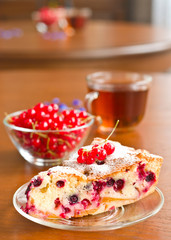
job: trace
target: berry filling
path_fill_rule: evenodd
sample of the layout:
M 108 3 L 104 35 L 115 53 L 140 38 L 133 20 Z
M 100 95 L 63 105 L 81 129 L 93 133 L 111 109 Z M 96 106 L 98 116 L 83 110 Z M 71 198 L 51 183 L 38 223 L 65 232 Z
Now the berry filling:
M 24 212 L 28 213 L 27 214 L 31 211 L 33 211 L 34 212 L 36 208 L 35 207 L 34 205 L 29 206 L 31 207 L 26 206 L 26 209 L 25 207 Z
M 91 204 L 89 200 L 87 199 L 83 199 L 81 202 L 81 203 L 84 207 L 85 210 L 90 204 Z
M 115 191 L 117 195 L 118 193 L 122 195 L 122 190 L 125 186 L 125 180 L 120 178 L 116 179 L 115 179 L 111 177 L 109 178 L 101 180 L 89 182 L 89 184 L 83 186 L 83 189 L 86 193 L 88 198 L 84 198 L 82 199 L 80 195 L 74 194 L 69 196 L 68 198 L 69 208 L 68 205 L 64 206 L 62 201 L 61 203 L 59 196 L 54 201 L 54 210 L 56 210 L 58 215 L 62 218 L 66 218 L 82 214 L 82 210 L 84 213 L 84 210 L 88 208 L 89 209 L 93 208 L 94 206 L 99 207 L 103 199 L 104 195 L 105 192 L 106 195 L 106 192 L 110 198 L 110 194 L 114 194 L 114 190 Z M 143 175 L 143 181 L 145 181 L 150 184 L 146 185 L 142 191 L 142 192 L 146 193 L 149 189 L 151 185 L 155 180 L 156 182 L 156 178 L 155 174 L 151 171 L 145 171 L 145 164 L 140 164 L 137 169 L 138 169 L 138 173 L 141 179 Z M 29 184 L 25 193 L 27 197 L 29 195 L 28 194 L 31 188 L 32 184 L 36 187 L 40 185 L 42 181 L 40 177 L 37 177 L 37 179 L 35 179 Z M 26 205 L 25 209 L 22 210 L 26 212 L 27 214 L 31 211 L 36 211 L 35 207 L 31 203 L 30 205 L 32 206 Z M 67 180 L 59 180 L 56 182 L 56 186 L 60 188 L 65 186 L 65 181 Z M 110 210 L 114 209 L 114 207 L 112 207 L 108 210 Z
M 106 162 L 104 161 L 98 161 L 97 159 L 96 164 L 98 165 L 102 165 Z
M 64 207 L 62 204 L 62 209 L 65 214 L 72 212 L 71 211 L 71 209 L 67 207 Z
M 156 181 L 156 177 L 154 173 L 150 171 L 146 173 L 148 174 L 147 175 L 145 179 L 147 182 L 155 182 Z
M 72 205 L 78 202 L 78 196 L 77 195 L 73 195 L 69 197 L 69 201 L 71 205 Z
M 113 206 L 108 210 L 111 211 L 115 209 L 115 206 Z
M 61 203 L 60 202 L 59 198 L 56 198 L 54 202 L 55 204 L 55 208 L 58 208 Z
M 114 185 L 115 181 L 113 178 L 109 178 L 111 179 L 107 180 L 106 185 L 108 187 L 112 187 Z
M 71 211 L 71 209 L 67 207 L 66 207 L 63 205 L 61 206 L 62 212 L 59 216 L 62 218 L 66 218 L 66 214 L 70 213 Z
M 124 188 L 125 182 L 123 179 L 118 179 L 114 184 L 114 190 L 116 191 L 120 191 Z
M 101 181 L 96 181 L 94 182 L 93 183 L 93 189 L 98 193 L 99 193 L 103 190 L 106 185 L 106 183 Z
M 156 181 L 156 177 L 154 173 L 151 171 L 145 171 L 145 164 L 142 164 L 140 163 L 137 169 L 139 178 L 141 180 L 146 180 L 144 181 L 152 183 Z
M 32 183 L 29 183 L 29 184 L 25 192 L 25 194 L 28 201 L 28 195 L 31 189 L 31 187 Z
M 42 181 L 42 180 L 39 176 L 36 180 L 35 178 L 33 182 L 34 187 L 37 187 L 41 185 Z
M 145 164 L 142 164 L 140 163 L 137 169 L 139 178 L 140 180 L 144 180 L 146 175 L 145 168 Z
M 61 180 L 60 180 L 56 182 L 56 186 L 59 188 L 63 188 L 65 186 L 65 182 Z

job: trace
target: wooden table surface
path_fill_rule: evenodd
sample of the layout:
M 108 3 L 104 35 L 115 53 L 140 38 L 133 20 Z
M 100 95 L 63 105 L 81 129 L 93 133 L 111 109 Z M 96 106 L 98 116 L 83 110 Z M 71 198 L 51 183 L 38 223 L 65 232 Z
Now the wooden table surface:
M 112 231 L 98 232 L 79 232 L 60 230 L 50 228 L 37 224 L 26 219 L 17 212 L 13 207 L 12 200 L 14 192 L 22 185 L 41 170 L 47 169 L 47 167 L 36 167 L 26 162 L 19 154 L 9 139 L 2 123 L 5 111 L 9 113 L 18 110 L 28 108 L 41 101 L 49 101 L 55 97 L 59 97 L 63 101 L 69 104 L 75 97 L 83 99 L 86 92 L 85 76 L 93 70 L 91 69 L 72 70 L 68 71 L 62 70 L 26 70 L 0 71 L 0 113 L 1 121 L 0 130 L 1 134 L 0 143 L 0 168 L 1 172 L 0 177 L 0 239 L 5 240 L 21 240 L 30 239 L 35 240 L 39 239 L 43 240 L 48 239 L 54 240 L 59 239 L 83 239 L 88 240 L 97 239 L 102 240 L 107 239 L 126 240 L 130 239 L 143 240 L 171 240 L 171 183 L 170 179 L 171 167 L 171 144 L 171 99 L 170 95 L 171 83 L 171 74 L 153 74 L 154 80 L 149 95 L 146 114 L 143 120 L 134 131 L 120 134 L 116 134 L 111 138 L 119 141 L 123 144 L 137 148 L 143 148 L 160 155 L 164 157 L 164 163 L 162 167 L 158 185 L 165 197 L 165 202 L 161 211 L 154 216 L 140 223 L 125 228 Z M 101 136 L 93 131 L 91 135 L 86 142 L 91 143 L 93 136 Z
M 92 67 L 101 65 L 107 67 L 129 70 L 156 71 L 164 70 L 170 67 L 171 53 L 171 30 L 150 25 L 125 22 L 108 21 L 100 20 L 89 21 L 85 27 L 77 31 L 75 35 L 64 40 L 46 40 L 36 31 L 34 21 L 0 21 L 0 28 L 5 29 L 19 28 L 23 30 L 23 35 L 18 38 L 7 39 L 0 38 L 0 68 L 5 67 L 13 67 L 17 66 L 32 67 L 40 66 L 51 67 L 58 67 L 62 65 L 76 67 L 83 62 L 81 66 Z M 139 57 L 139 61 L 137 61 L 137 56 Z

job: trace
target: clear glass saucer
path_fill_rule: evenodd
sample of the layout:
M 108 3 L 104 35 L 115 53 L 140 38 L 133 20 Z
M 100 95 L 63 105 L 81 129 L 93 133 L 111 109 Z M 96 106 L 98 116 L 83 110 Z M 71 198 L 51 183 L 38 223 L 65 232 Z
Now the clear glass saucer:
M 21 208 L 25 206 L 26 202 L 25 192 L 28 185 L 28 182 L 18 189 L 15 193 L 13 198 L 13 202 L 14 206 L 19 213 L 26 218 L 32 221 L 45 226 L 58 229 L 78 231 L 101 231 L 112 230 L 122 228 L 137 223 L 146 219 L 156 214 L 162 207 L 164 203 L 164 198 L 163 194 L 159 188 L 156 188 L 154 192 L 148 196 L 132 204 L 117 208 L 109 212 L 104 213 L 92 216 L 88 216 L 79 218 L 67 219 L 45 219 L 33 217 L 25 213 Z

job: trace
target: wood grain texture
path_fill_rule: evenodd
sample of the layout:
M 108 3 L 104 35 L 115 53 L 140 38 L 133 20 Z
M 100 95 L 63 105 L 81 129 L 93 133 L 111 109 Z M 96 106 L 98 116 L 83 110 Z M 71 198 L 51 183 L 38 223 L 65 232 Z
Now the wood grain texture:
M 1 172 L 0 177 L 0 231 L 2 240 L 9 239 L 26 240 L 31 238 L 35 240 L 39 239 L 43 240 L 47 239 L 56 240 L 76 239 L 91 240 L 95 239 L 104 240 L 115 240 L 153 240 L 171 240 L 171 183 L 170 179 L 171 165 L 171 152 L 170 148 L 171 130 L 171 126 L 170 122 L 171 116 L 171 100 L 170 96 L 171 82 L 171 74 L 153 74 L 154 80 L 149 96 L 146 113 L 144 119 L 134 131 L 120 134 L 115 134 L 111 139 L 120 141 L 123 144 L 137 148 L 144 148 L 153 153 L 159 154 L 164 157 L 164 161 L 159 180 L 158 186 L 162 191 L 165 197 L 165 202 L 163 207 L 159 213 L 145 221 L 129 227 L 113 231 L 99 232 L 77 232 L 57 230 L 42 226 L 32 222 L 24 218 L 17 213 L 12 204 L 12 197 L 17 188 L 26 182 L 39 171 L 47 169 L 47 167 L 36 167 L 26 162 L 19 154 L 10 141 L 5 131 L 3 124 L 0 125 L 1 138 L 0 139 L 0 168 Z M 2 122 L 5 112 L 9 113 L 18 110 L 28 108 L 41 101 L 50 100 L 55 97 L 59 97 L 68 104 L 76 97 L 82 99 L 87 91 L 85 80 L 85 76 L 93 70 L 91 69 L 74 69 L 69 71 L 61 69 L 62 70 L 44 70 L 0 71 L 0 117 Z M 88 139 L 86 143 L 90 143 L 94 136 L 105 137 L 94 131 Z
M 90 21 L 87 24 L 84 28 L 76 32 L 75 36 L 62 40 L 53 41 L 49 40 L 45 40 L 38 32 L 37 34 L 34 23 L 30 21 L 2 21 L 0 26 L 6 29 L 17 27 L 21 28 L 24 33 L 22 37 L 10 39 L 8 40 L 0 39 L 0 68 L 39 67 L 43 66 L 47 68 L 51 67 L 56 68 L 63 66 L 77 67 L 78 65 L 82 67 L 89 66 L 95 67 L 102 62 L 112 68 L 135 70 L 134 64 L 137 66 L 137 71 L 155 71 L 166 70 L 168 67 L 168 58 L 171 59 L 171 32 L 167 29 L 150 25 L 111 21 L 98 20 Z M 158 59 L 158 65 L 155 64 L 155 59 Z

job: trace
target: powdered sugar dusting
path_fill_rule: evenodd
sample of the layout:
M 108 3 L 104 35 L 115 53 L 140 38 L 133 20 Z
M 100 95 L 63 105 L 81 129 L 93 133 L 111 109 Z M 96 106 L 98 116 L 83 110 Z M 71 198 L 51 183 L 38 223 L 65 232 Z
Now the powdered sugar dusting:
M 123 158 L 129 154 L 133 153 L 133 151 L 136 151 L 132 148 L 126 147 L 117 142 L 112 142 L 110 143 L 115 145 L 115 149 L 114 153 L 108 156 L 107 157 L 108 160 L 120 158 Z
M 64 174 L 62 173 L 67 174 L 74 174 L 76 175 L 84 178 L 85 177 L 81 172 L 77 170 L 72 167 L 62 166 L 56 166 L 51 168 L 47 171 L 52 172 L 56 172 L 60 174 Z
M 136 151 L 134 148 L 130 148 L 122 145 L 119 142 L 107 141 L 111 143 L 115 146 L 115 152 L 110 155 L 108 155 L 106 159 L 104 164 L 100 165 L 94 163 L 90 165 L 84 164 L 79 164 L 77 161 L 78 154 L 76 152 L 68 161 L 67 159 L 64 163 L 65 166 L 69 166 L 77 170 L 81 173 L 87 175 L 88 178 L 102 177 L 121 170 L 122 169 L 128 167 L 141 160 L 136 156 L 139 152 L 139 150 Z M 93 145 L 83 147 L 88 150 L 92 150 L 91 149 Z

